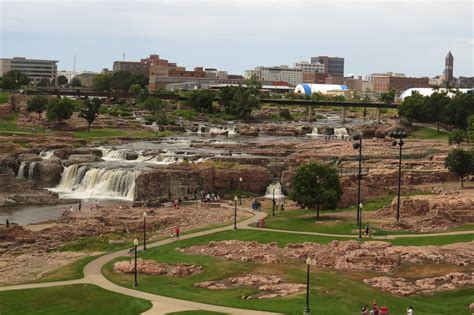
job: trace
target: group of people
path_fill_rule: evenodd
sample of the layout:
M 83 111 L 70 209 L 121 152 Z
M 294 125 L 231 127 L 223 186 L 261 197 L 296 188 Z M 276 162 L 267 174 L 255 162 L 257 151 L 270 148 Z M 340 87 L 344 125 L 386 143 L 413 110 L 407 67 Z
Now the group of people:
M 62 217 L 64 217 L 68 215 L 70 213 L 75 211 L 73 205 L 71 205 L 69 209 L 62 209 L 61 214 Z M 92 201 L 90 204 L 90 211 L 93 211 L 95 207 L 96 212 L 97 211 L 98 211 L 100 207 L 99 201 L 97 199 L 94 204 Z M 78 210 L 80 212 L 82 208 L 82 204 L 81 200 L 78 204 L 77 208 L 77 212 Z
M 222 199 L 221 198 L 219 194 L 213 193 L 208 193 L 206 194 L 202 193 L 201 201 L 204 202 L 218 201 Z
M 253 201 L 251 206 L 253 210 L 257 211 L 261 211 L 261 206 L 262 208 L 260 201 L 256 199 L 253 200 L 255 201 Z
M 361 311 L 361 315 L 389 315 L 389 311 L 388 307 L 384 306 L 378 307 L 377 303 L 374 301 L 370 310 L 368 305 L 363 306 Z M 412 315 L 414 314 L 413 310 L 413 306 L 409 306 L 406 310 L 407 311 L 407 315 Z

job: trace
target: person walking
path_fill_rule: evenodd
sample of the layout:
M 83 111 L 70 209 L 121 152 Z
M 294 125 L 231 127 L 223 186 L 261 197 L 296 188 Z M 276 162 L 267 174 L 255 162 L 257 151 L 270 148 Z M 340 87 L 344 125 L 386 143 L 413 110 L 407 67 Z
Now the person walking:
M 175 233 L 176 239 L 179 240 L 180 238 L 180 231 L 179 226 L 176 226 Z
M 369 237 L 369 224 L 366 224 L 365 231 L 365 236 L 366 238 Z
M 372 308 L 373 314 L 375 315 L 379 315 L 379 309 L 377 305 L 378 304 L 374 302 Z
M 96 209 L 98 212 L 99 208 L 99 203 L 97 199 L 96 201 Z
M 407 309 L 407 315 L 413 315 L 414 314 L 413 311 L 413 306 L 410 305 Z
M 78 205 L 78 211 L 81 211 L 82 204 L 81 200 Z
M 6 226 L 8 229 L 10 224 L 8 219 L 6 219 Z

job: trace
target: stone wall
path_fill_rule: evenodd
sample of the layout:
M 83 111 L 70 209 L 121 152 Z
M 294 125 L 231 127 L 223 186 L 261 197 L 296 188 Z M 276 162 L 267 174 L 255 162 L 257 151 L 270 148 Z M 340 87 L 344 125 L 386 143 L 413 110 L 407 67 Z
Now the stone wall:
M 135 205 L 155 205 L 160 203 L 165 200 L 181 199 L 186 200 L 201 199 L 201 192 L 207 193 L 212 192 L 222 193 L 229 190 L 235 190 L 239 189 L 239 177 L 244 179 L 240 185 L 241 189 L 259 194 L 263 194 L 270 181 L 270 174 L 268 170 L 262 167 L 250 165 L 237 165 L 217 166 L 211 163 L 201 165 L 185 167 L 187 166 L 179 165 L 155 169 L 143 173 L 135 180 Z

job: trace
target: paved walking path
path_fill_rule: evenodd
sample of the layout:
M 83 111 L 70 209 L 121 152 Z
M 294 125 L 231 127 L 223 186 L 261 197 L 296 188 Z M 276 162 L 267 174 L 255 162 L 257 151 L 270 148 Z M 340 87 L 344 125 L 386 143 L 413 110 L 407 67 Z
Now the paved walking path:
M 128 249 L 102 255 L 84 267 L 84 278 L 76 280 L 41 283 L 27 284 L 0 287 L 0 291 L 28 289 L 87 283 L 95 285 L 107 290 L 126 295 L 151 301 L 154 306 L 143 314 L 147 315 L 164 314 L 172 312 L 191 310 L 205 310 L 240 315 L 275 314 L 274 313 L 218 306 L 166 297 L 120 286 L 111 282 L 105 278 L 101 271 L 104 265 L 116 258 L 125 256 L 129 256 Z M 237 224 L 238 229 L 268 231 L 280 233 L 287 233 L 345 238 L 356 238 L 358 235 L 346 235 L 311 232 L 293 231 L 251 227 L 249 224 L 254 222 L 267 216 L 266 212 L 253 212 L 254 216 L 238 223 Z M 474 231 L 455 231 L 451 232 L 447 232 L 428 234 L 415 234 L 391 235 L 375 238 L 379 239 L 389 239 L 413 237 L 424 237 L 450 235 L 474 234 Z M 181 239 L 188 239 L 234 229 L 232 225 L 189 234 L 182 235 Z M 147 248 L 152 248 L 175 242 L 173 239 L 167 239 L 148 244 Z M 250 210 L 243 208 L 238 209 L 248 211 Z

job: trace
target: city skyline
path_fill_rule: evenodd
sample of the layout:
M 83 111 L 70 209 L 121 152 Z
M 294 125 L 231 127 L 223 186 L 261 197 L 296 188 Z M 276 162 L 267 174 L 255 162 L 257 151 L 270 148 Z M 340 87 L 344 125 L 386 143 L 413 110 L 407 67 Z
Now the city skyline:
M 450 50 L 454 56 L 454 76 L 473 76 L 472 3 L 466 1 L 429 3 L 425 1 L 409 2 L 405 1 L 377 3 L 373 2 L 277 1 L 193 1 L 143 1 L 132 5 L 121 2 L 104 0 L 99 2 L 81 1 L 65 4 L 54 1 L 2 2 L 2 58 L 18 56 L 59 60 L 59 70 L 72 70 L 76 54 L 76 70 L 99 71 L 103 68 L 112 68 L 113 61 L 122 60 L 122 54 L 126 53 L 126 60 L 138 60 L 153 53 L 192 69 L 196 66 L 212 67 L 239 74 L 258 65 L 270 66 L 288 64 L 320 55 L 345 57 L 346 65 L 345 75 L 353 73 L 359 75 L 388 71 L 402 72 L 409 76 L 435 76 L 443 73 L 445 54 Z M 72 11 L 77 22 L 70 22 Z M 157 10 L 149 10 L 149 6 L 156 6 Z M 51 4 L 55 6 L 54 14 L 50 8 Z

